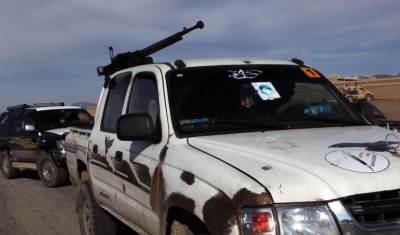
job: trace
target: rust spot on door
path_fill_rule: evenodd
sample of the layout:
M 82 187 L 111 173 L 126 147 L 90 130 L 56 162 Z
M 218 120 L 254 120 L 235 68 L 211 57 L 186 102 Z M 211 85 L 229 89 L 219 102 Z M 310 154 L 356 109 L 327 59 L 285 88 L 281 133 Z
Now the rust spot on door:
M 154 171 L 151 184 L 150 193 L 150 203 L 151 207 L 154 211 L 159 212 L 159 173 L 159 167 L 156 167 L 156 169 Z
M 160 153 L 159 158 L 160 162 L 164 162 L 168 148 L 169 147 L 165 146 L 164 147 Z
M 192 185 L 194 183 L 195 179 L 194 175 L 192 173 L 185 171 L 183 171 L 180 177 L 182 181 L 183 181 L 189 185 Z

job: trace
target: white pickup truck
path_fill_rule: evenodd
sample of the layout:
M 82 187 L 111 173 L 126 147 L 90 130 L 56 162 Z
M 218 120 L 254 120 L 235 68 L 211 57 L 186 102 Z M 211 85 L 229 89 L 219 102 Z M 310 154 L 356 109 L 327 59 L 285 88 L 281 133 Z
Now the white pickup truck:
M 386 234 L 400 234 L 400 155 L 398 151 L 400 135 L 396 132 L 370 125 L 346 99 L 321 73 L 298 60 L 286 61 L 244 58 L 234 59 L 177 60 L 170 63 L 154 63 L 131 67 L 115 72 L 106 80 L 99 99 L 94 125 L 91 130 L 72 128 L 65 141 L 67 164 L 72 181 L 78 186 L 77 209 L 82 234 L 118 234 L 117 219 L 141 234 L 323 234 L 331 235 Z M 372 108 L 365 104 L 363 111 L 368 112 Z

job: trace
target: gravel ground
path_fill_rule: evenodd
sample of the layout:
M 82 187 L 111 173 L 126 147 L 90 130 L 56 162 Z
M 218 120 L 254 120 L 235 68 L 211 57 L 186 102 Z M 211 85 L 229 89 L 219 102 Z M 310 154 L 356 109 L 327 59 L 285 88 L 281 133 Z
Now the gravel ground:
M 75 235 L 79 234 L 78 217 L 75 211 L 75 203 L 76 199 L 75 186 L 69 185 L 58 188 L 46 188 L 41 182 L 36 172 L 31 170 L 22 170 L 17 179 L 6 180 L 0 173 L 0 235 L 61 235 L 68 234 Z

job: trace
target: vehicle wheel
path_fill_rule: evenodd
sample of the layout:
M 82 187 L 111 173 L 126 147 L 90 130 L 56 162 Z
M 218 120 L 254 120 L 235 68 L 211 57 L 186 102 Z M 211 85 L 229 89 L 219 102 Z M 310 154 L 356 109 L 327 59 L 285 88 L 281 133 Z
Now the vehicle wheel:
M 174 220 L 171 226 L 171 230 L 170 235 L 194 235 L 194 234 L 189 228 L 187 225 L 184 225 L 179 222 L 175 220 Z
M 11 179 L 17 177 L 18 173 L 17 169 L 13 168 L 11 164 L 11 160 L 9 155 L 6 150 L 2 152 L 0 156 L 0 165 L 2 174 L 5 179 Z
M 65 184 L 68 179 L 68 171 L 62 167 L 58 167 L 54 162 L 49 153 L 45 153 L 40 159 L 38 163 L 38 173 L 41 180 L 43 184 L 47 187 L 52 187 L 50 188 L 61 186 L 61 185 Z
M 92 193 L 90 186 L 89 181 L 82 181 L 79 185 L 78 198 L 77 200 L 79 224 L 80 230 L 82 235 L 98 235 L 102 234 L 107 235 L 117 234 L 117 225 L 116 221 L 99 206 L 95 200 Z
M 353 97 L 350 96 L 346 98 L 350 101 L 349 102 L 353 103 L 352 102 L 354 101 Z
M 368 94 L 365 96 L 365 100 L 368 102 L 370 102 L 372 100 L 372 96 Z
M 83 181 L 89 180 L 89 176 L 87 171 L 82 171 L 81 174 L 80 180 Z

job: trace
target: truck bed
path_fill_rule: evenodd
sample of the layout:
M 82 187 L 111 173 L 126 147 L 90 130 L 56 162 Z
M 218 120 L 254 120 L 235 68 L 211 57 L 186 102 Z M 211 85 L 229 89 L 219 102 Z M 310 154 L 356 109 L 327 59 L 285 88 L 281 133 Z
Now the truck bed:
M 70 133 L 66 137 L 65 141 L 66 159 L 71 182 L 75 185 L 80 181 L 79 164 L 83 162 L 86 166 L 87 158 L 87 152 L 89 149 L 89 143 L 88 139 L 91 134 L 92 129 L 87 129 L 86 126 L 83 128 L 79 127 L 70 127 Z

